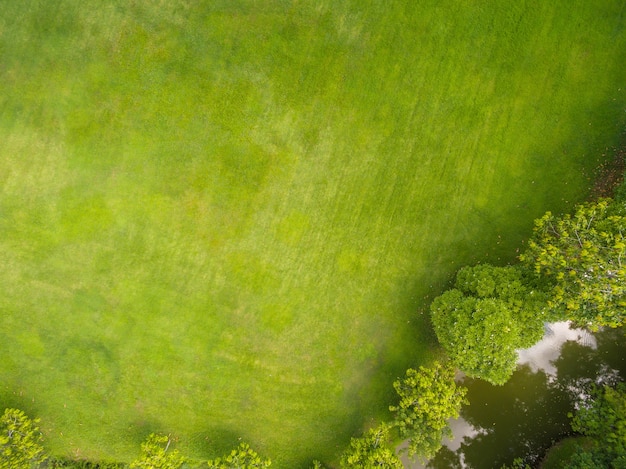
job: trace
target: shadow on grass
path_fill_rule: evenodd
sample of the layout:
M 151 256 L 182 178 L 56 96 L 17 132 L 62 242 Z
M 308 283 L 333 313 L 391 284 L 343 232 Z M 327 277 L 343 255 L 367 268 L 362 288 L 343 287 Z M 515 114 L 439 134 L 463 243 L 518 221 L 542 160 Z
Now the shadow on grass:
M 241 443 L 251 443 L 241 433 L 226 427 L 214 426 L 205 428 L 207 430 L 190 435 L 190 439 L 189 444 L 193 452 L 199 457 L 201 456 L 204 460 L 216 458 L 230 453 L 231 450 L 236 448 Z M 262 457 L 267 456 L 259 453 Z M 258 449 L 252 448 L 258 451 Z

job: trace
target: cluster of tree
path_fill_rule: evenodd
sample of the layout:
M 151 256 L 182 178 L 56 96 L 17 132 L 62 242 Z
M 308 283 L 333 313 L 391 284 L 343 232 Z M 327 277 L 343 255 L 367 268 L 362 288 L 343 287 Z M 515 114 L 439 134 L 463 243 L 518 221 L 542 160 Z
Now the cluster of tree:
M 131 469 L 180 469 L 184 467 L 202 467 L 212 469 L 265 469 L 270 467 L 271 463 L 270 459 L 263 459 L 252 449 L 246 443 L 242 443 L 229 454 L 217 459 L 201 462 L 189 460 L 180 454 L 178 450 L 170 448 L 172 440 L 167 436 L 151 433 L 141 445 L 141 455 L 128 466 L 124 464 L 112 462 L 100 462 L 76 461 L 61 459 L 49 458 L 42 444 L 43 438 L 38 426 L 39 419 L 30 419 L 23 411 L 16 409 L 6 409 L 0 420 L 0 469 L 59 468 L 88 469 L 120 469 L 129 467 Z
M 399 458 L 389 447 L 391 431 L 396 430 L 399 436 L 407 442 L 408 456 L 426 459 L 432 458 L 441 447 L 444 436 L 451 436 L 448 420 L 459 416 L 461 405 L 467 402 L 465 398 L 467 389 L 455 383 L 455 370 L 449 363 L 443 364 L 436 362 L 430 367 L 420 367 L 419 370 L 407 369 L 405 378 L 396 380 L 393 385 L 399 398 L 398 405 L 390 406 L 393 416 L 392 422 L 385 422 L 375 428 L 371 429 L 361 438 L 352 438 L 349 448 L 343 453 L 340 464 L 342 468 L 387 468 L 394 469 L 403 467 Z
M 601 199 L 595 202 L 579 205 L 573 215 L 556 216 L 549 212 L 535 222 L 534 234 L 525 253 L 520 258 L 523 264 L 534 269 L 535 275 L 551 294 L 548 307 L 562 317 L 572 320 L 577 324 L 595 330 L 602 326 L 619 327 L 625 323 L 626 289 L 626 203 L 611 199 Z
M 470 377 L 481 378 L 495 384 L 504 384 L 516 367 L 516 349 L 530 347 L 543 336 L 543 322 L 566 319 L 595 331 L 602 326 L 617 327 L 626 324 L 626 188 L 621 199 L 603 199 L 578 206 L 573 215 L 556 216 L 549 212 L 535 222 L 533 234 L 517 265 L 501 267 L 482 265 L 462 268 L 458 273 L 454 287 L 435 299 L 431 305 L 431 318 L 438 340 L 450 358 L 449 363 L 407 370 L 406 376 L 393 384 L 399 399 L 397 405 L 390 406 L 393 419 L 367 431 L 362 437 L 352 439 L 340 460 L 341 468 L 373 469 L 378 468 L 401 469 L 403 465 L 392 448 L 393 439 L 399 437 L 408 442 L 407 454 L 425 459 L 432 458 L 441 447 L 443 437 L 449 434 L 448 419 L 458 417 L 467 390 L 455 382 L 455 366 Z M 626 386 L 614 389 L 605 388 L 573 417 L 572 426 L 574 430 L 589 437 L 592 443 L 581 447 L 567 464 L 570 469 L 587 468 L 626 467 Z M 22 411 L 7 408 L 0 422 L 0 469 L 51 468 L 110 469 L 128 467 L 124 464 L 66 461 L 48 458 L 43 447 L 37 420 L 30 420 Z M 130 464 L 130 469 L 180 469 L 184 467 L 207 467 L 211 469 L 257 469 L 270 467 L 272 461 L 262 458 L 244 442 L 225 457 L 199 463 L 189 460 L 170 447 L 170 438 L 152 433 L 141 446 L 141 456 Z M 516 459 L 513 468 L 524 468 L 524 462 Z M 313 469 L 323 468 L 319 461 L 313 461 Z
M 431 305 L 431 318 L 438 340 L 454 364 L 468 376 L 481 378 L 495 384 L 505 384 L 516 367 L 517 356 L 516 349 L 530 347 L 543 336 L 543 324 L 546 318 L 545 306 L 546 295 L 530 287 L 523 277 L 523 270 L 515 266 L 499 267 L 488 265 L 461 268 L 457 275 L 455 287 L 435 299 Z
M 465 389 L 455 383 L 453 365 L 468 375 L 500 385 L 508 381 L 516 367 L 518 349 L 530 347 L 543 337 L 545 321 L 570 320 L 593 330 L 604 326 L 617 327 L 626 323 L 626 243 L 624 239 L 626 228 L 626 204 L 621 200 L 601 199 L 595 202 L 579 205 L 574 214 L 557 217 L 549 212 L 537 221 L 531 238 L 519 264 L 500 267 L 485 264 L 462 268 L 457 274 L 454 287 L 435 299 L 431 305 L 432 322 L 439 341 L 452 362 L 443 366 L 437 362 L 432 368 L 408 369 L 405 379 L 393 383 L 401 402 L 389 408 L 394 414 L 394 420 L 371 429 L 360 438 L 353 438 L 341 459 L 341 468 L 402 468 L 401 461 L 389 448 L 390 431 L 397 430 L 397 434 L 408 442 L 408 455 L 429 459 L 441 448 L 443 438 L 449 431 L 447 421 L 458 416 L 461 405 L 465 402 Z M 525 468 L 523 460 L 516 460 L 514 467 Z
M 527 348 L 541 339 L 544 321 L 567 320 L 596 331 L 599 327 L 618 327 L 626 324 L 626 204 L 623 200 L 605 199 L 578 205 L 573 215 L 556 216 L 549 212 L 536 221 L 532 237 L 525 252 L 520 257 L 521 263 L 504 267 L 481 265 L 461 269 L 457 275 L 455 286 L 435 299 L 431 305 L 432 322 L 439 341 L 455 366 L 471 377 L 481 378 L 498 385 L 506 383 L 516 367 L 516 349 Z
M 606 386 L 593 388 L 589 396 L 582 401 L 578 410 L 573 414 L 569 414 L 572 430 L 579 435 L 568 454 L 560 457 L 558 463 L 563 469 L 610 469 L 626 467 L 626 383 L 620 383 L 615 387 Z M 532 469 L 520 458 L 516 458 L 511 466 L 504 466 L 500 469 Z
M 572 430 L 588 438 L 578 440 L 580 443 L 574 453 L 564 465 L 565 469 L 588 469 L 621 468 L 626 467 L 626 384 L 620 383 L 614 388 L 606 386 L 594 389 L 590 400 L 582 405 L 580 409 L 572 416 Z
M 169 448 L 171 441 L 168 437 L 163 435 L 151 434 L 144 443 L 141 444 L 141 456 L 130 464 L 130 469 L 180 469 L 186 463 L 195 467 L 208 467 L 210 469 L 265 469 L 271 467 L 271 460 L 262 458 L 246 443 L 241 443 L 237 448 L 232 450 L 229 454 L 217 459 L 201 463 L 191 461 L 181 455 L 178 450 L 171 450 Z
M 458 417 L 461 405 L 465 402 L 466 389 L 456 384 L 454 377 L 454 367 L 436 362 L 430 367 L 421 367 L 417 370 L 409 369 L 403 379 L 398 379 L 394 384 L 399 400 L 398 404 L 390 407 L 394 419 L 369 430 L 359 438 L 352 438 L 349 446 L 341 456 L 340 465 L 344 469 L 351 468 L 367 469 L 380 468 L 401 469 L 403 465 L 393 449 L 392 440 L 399 436 L 408 441 L 408 456 L 418 456 L 426 459 L 432 457 L 440 449 L 443 437 L 450 434 L 447 423 L 449 419 Z M 69 467 L 85 469 L 108 469 L 128 467 L 118 463 L 95 463 L 49 460 L 41 443 L 42 437 L 38 427 L 38 420 L 30 420 L 21 410 L 7 409 L 0 421 L 0 469 L 17 469 L 47 467 Z M 141 444 L 141 456 L 130 464 L 130 469 L 180 469 L 184 467 L 207 467 L 211 469 L 265 469 L 270 467 L 271 461 L 261 457 L 245 443 L 241 444 L 228 455 L 206 462 L 191 461 L 180 454 L 178 450 L 171 448 L 171 440 L 167 436 L 152 434 Z M 323 467 L 319 461 L 313 461 L 313 469 Z
M 624 239 L 626 228 L 626 206 L 622 200 L 601 199 L 595 202 L 579 205 L 574 214 L 557 217 L 549 212 L 537 221 L 531 238 L 519 264 L 501 267 L 485 264 L 462 268 L 457 274 L 454 287 L 436 298 L 431 305 L 431 318 L 437 337 L 452 362 L 443 366 L 437 362 L 430 368 L 408 369 L 405 378 L 393 383 L 401 402 L 390 408 L 395 418 L 368 431 L 361 437 L 352 439 L 340 462 L 342 468 L 399 468 L 403 465 L 389 446 L 391 435 L 396 435 L 408 441 L 408 454 L 426 459 L 433 457 L 441 447 L 443 437 L 449 433 L 448 420 L 457 417 L 461 406 L 465 401 L 465 389 L 455 383 L 453 366 L 470 376 L 500 385 L 508 381 L 516 367 L 518 349 L 530 347 L 543 337 L 545 321 L 569 320 L 594 330 L 603 326 L 617 327 L 626 323 L 626 243 Z M 524 468 L 523 461 L 517 460 L 514 467 Z M 317 462 L 313 468 L 323 467 Z

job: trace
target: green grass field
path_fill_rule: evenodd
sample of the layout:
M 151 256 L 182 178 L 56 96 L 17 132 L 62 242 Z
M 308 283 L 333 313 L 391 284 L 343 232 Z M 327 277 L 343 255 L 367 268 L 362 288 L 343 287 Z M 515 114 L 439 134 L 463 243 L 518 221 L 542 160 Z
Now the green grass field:
M 393 397 L 392 381 L 407 369 L 439 354 L 423 307 L 445 287 L 459 266 L 476 261 L 508 262 L 530 232 L 533 219 L 547 210 L 565 210 L 586 196 L 594 170 L 626 125 L 626 13 L 623 0 L 496 1 L 322 0 L 92 1 L 0 1 L 0 406 L 17 406 L 42 419 L 46 446 L 57 455 L 132 460 L 147 432 L 158 431 L 174 435 L 182 452 L 205 460 L 246 441 L 280 468 L 304 468 L 313 458 L 331 461 L 371 419 L 383 416 Z

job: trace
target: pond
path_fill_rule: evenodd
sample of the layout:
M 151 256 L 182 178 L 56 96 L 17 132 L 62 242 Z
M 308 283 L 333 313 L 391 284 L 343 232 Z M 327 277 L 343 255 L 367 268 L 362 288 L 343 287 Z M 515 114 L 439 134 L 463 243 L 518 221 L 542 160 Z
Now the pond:
M 451 422 L 454 438 L 445 441 L 445 445 L 433 460 L 424 465 L 404 460 L 406 468 L 448 469 L 453 468 L 498 469 L 504 464 L 510 464 L 515 457 L 521 457 L 534 467 L 538 467 L 547 450 L 552 444 L 569 435 L 571 431 L 567 414 L 575 409 L 575 405 L 591 383 L 614 383 L 626 377 L 626 342 L 623 329 L 607 329 L 594 334 L 578 329 L 570 329 L 568 323 L 546 324 L 546 333 L 543 340 L 530 349 L 519 351 L 518 368 L 510 380 L 503 386 L 494 386 L 480 380 L 464 378 L 463 383 L 468 389 L 468 398 L 471 404 L 463 408 L 460 418 Z

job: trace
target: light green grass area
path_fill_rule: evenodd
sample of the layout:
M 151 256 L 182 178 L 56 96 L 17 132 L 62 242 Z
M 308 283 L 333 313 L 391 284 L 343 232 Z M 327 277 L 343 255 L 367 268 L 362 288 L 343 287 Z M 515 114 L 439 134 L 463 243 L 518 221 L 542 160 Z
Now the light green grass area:
M 424 308 L 464 263 L 510 261 L 544 210 L 565 210 L 584 197 L 605 148 L 617 142 L 626 122 L 626 40 L 623 0 L 496 1 L 324 0 L 90 1 L 0 1 L 0 404 L 17 406 L 41 418 L 48 448 L 58 455 L 132 460 L 147 432 L 160 431 L 174 436 L 182 453 L 208 459 L 246 440 L 278 468 L 304 467 L 314 458 L 331 461 L 371 419 L 383 416 L 393 397 L 392 380 L 439 353 Z

